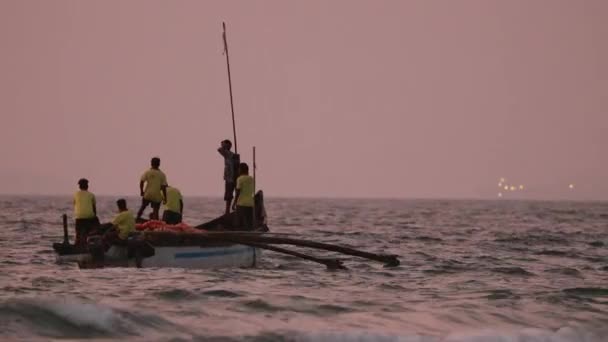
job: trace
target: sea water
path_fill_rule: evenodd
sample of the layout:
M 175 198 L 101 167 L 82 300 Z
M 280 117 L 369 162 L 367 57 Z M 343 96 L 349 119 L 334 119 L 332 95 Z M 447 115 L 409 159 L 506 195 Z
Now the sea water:
M 166 341 L 541 341 L 545 342 L 608 341 L 608 203 L 588 202 L 403 200 L 266 199 L 271 232 L 294 234 L 298 238 L 344 245 L 376 253 L 399 254 L 402 265 L 391 268 L 367 259 L 338 255 L 349 270 L 328 272 L 323 265 L 268 251 L 257 268 L 208 270 L 111 268 L 83 270 L 72 264 L 56 265 L 52 242 L 62 242 L 61 213 L 72 214 L 70 197 L 0 196 L 0 341 L 48 339 Z M 197 224 L 222 214 L 222 199 L 185 198 L 185 222 Z M 109 221 L 113 214 L 115 197 L 97 198 L 101 221 Z M 337 254 L 286 246 L 311 255 L 328 256 Z M 137 210 L 138 198 L 129 198 L 129 207 Z

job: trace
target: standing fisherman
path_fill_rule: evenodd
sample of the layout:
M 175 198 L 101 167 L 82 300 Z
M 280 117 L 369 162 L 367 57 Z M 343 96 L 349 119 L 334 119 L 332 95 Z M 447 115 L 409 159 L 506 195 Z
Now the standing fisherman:
M 224 53 L 226 57 L 227 72 L 230 98 L 230 105 L 232 117 L 232 124 L 234 139 L 234 154 L 230 150 L 232 146 L 232 142 L 227 139 L 221 142 L 221 146 L 217 151 L 224 157 L 225 163 L 224 175 L 225 187 L 224 201 L 226 202 L 225 211 L 226 216 L 230 214 L 231 205 L 235 188 L 237 175 L 237 169 L 240 163 L 240 159 L 237 148 L 237 139 L 235 118 L 231 76 L 226 29 L 226 24 L 222 22 L 223 32 L 222 36 L 224 44 Z
M 96 211 L 96 200 L 94 194 L 88 191 L 88 179 L 83 178 L 78 181 L 79 189 L 74 195 L 74 201 L 73 199 L 74 206 L 75 222 L 76 236 L 75 245 L 81 247 L 86 246 L 88 234 L 99 226 L 99 222 Z
M 232 208 L 235 209 L 239 224 L 241 229 L 250 231 L 254 229 L 254 188 L 255 190 L 254 179 L 249 174 L 249 166 L 245 163 L 240 163 L 239 168 L 239 176 L 236 183 L 236 198 Z
M 235 180 L 236 182 L 235 169 L 236 165 L 235 161 L 238 162 L 237 158 L 235 158 L 237 155 L 231 151 L 232 145 L 231 140 L 225 139 L 227 140 L 222 141 L 220 146 L 217 150 L 224 159 L 224 184 L 225 182 L 224 200 L 226 203 L 225 209 L 225 213 L 227 216 L 230 212 L 232 201 L 234 197 L 233 195 L 235 188 Z
M 166 190 L 167 184 L 167 180 L 165 174 L 160 169 L 160 158 L 156 157 L 151 159 L 151 168 L 146 171 L 141 177 L 140 182 L 140 194 L 142 198 L 142 203 L 137 215 L 136 220 L 139 220 L 147 206 L 151 205 L 153 212 L 150 218 L 157 220 L 159 219 L 159 211 L 162 200 L 167 198 Z M 144 183 L 145 185 L 145 191 L 144 188 Z

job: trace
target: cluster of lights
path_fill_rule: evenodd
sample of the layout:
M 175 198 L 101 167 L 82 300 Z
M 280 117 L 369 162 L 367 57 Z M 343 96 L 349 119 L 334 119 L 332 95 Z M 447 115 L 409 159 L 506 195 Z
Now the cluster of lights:
M 504 189 L 504 193 L 517 191 L 522 191 L 526 188 L 521 184 L 517 186 L 516 185 L 508 184 L 506 179 L 501 177 L 498 182 L 498 186 L 501 190 L 497 193 L 498 197 L 503 197 L 503 191 Z M 569 184 L 568 187 L 569 190 L 574 190 L 575 186 L 574 184 Z
M 508 184 L 506 179 L 504 178 L 500 178 L 499 180 L 498 187 L 502 190 L 498 192 L 498 197 L 503 197 L 502 189 L 506 192 L 511 191 L 522 191 L 526 188 L 521 184 L 517 186 L 517 185 Z

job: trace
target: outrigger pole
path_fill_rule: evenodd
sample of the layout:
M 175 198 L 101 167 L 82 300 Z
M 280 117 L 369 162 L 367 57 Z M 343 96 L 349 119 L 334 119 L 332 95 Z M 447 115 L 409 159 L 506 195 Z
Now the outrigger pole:
M 341 246 L 330 244 L 301 239 L 286 238 L 273 236 L 255 235 L 244 233 L 244 234 L 237 232 L 226 232 L 222 239 L 225 241 L 230 241 L 236 243 L 246 244 L 253 243 L 260 243 L 265 245 L 272 244 L 284 244 L 326 250 L 368 259 L 384 263 L 388 267 L 393 267 L 398 266 L 400 262 L 397 255 L 389 254 L 376 254 Z M 207 236 L 211 238 L 212 234 Z
M 224 52 L 226 56 L 227 67 L 229 86 L 230 99 L 232 119 L 233 132 L 234 142 L 235 154 L 238 154 L 236 129 L 235 120 L 232 89 L 231 78 L 231 74 L 229 60 L 228 45 L 227 41 L 226 28 L 225 22 L 222 23 L 223 29 L 223 34 L 222 34 L 224 45 Z
M 277 244 L 290 245 L 337 252 L 343 254 L 355 256 L 384 263 L 388 267 L 394 267 L 400 265 L 400 261 L 397 255 L 392 254 L 374 253 L 367 252 L 347 247 L 326 243 L 317 242 L 309 240 L 277 236 L 280 234 L 260 232 L 234 231 L 227 231 L 225 232 L 209 232 L 203 235 L 197 235 L 187 234 L 182 236 L 189 238 L 198 239 L 213 242 L 230 242 L 238 244 L 264 246 Z
M 341 260 L 334 258 L 319 258 L 305 254 L 266 244 L 260 243 L 251 242 L 243 243 L 241 243 L 249 246 L 272 251 L 293 256 L 325 265 L 329 270 L 343 270 L 347 269 L 343 264 Z

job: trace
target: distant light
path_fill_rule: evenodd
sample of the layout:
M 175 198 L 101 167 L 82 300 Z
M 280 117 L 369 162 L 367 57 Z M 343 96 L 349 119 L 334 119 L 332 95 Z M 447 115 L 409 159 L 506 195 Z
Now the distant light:
M 515 191 L 516 189 L 516 187 L 515 186 L 511 186 L 510 189 L 511 191 Z
M 570 184 L 569 187 L 570 189 L 574 189 L 574 184 Z
M 502 189 L 502 183 L 498 183 L 498 187 L 501 187 Z
M 503 183 L 507 180 L 506 179 L 501 177 L 500 180 L 501 183 Z
M 509 190 L 509 186 L 504 186 L 504 190 L 508 190 L 507 191 Z
M 520 185 L 519 188 L 520 190 L 524 190 L 524 186 L 522 185 Z
M 502 197 L 503 196 L 502 193 L 499 192 L 498 195 L 498 197 Z

